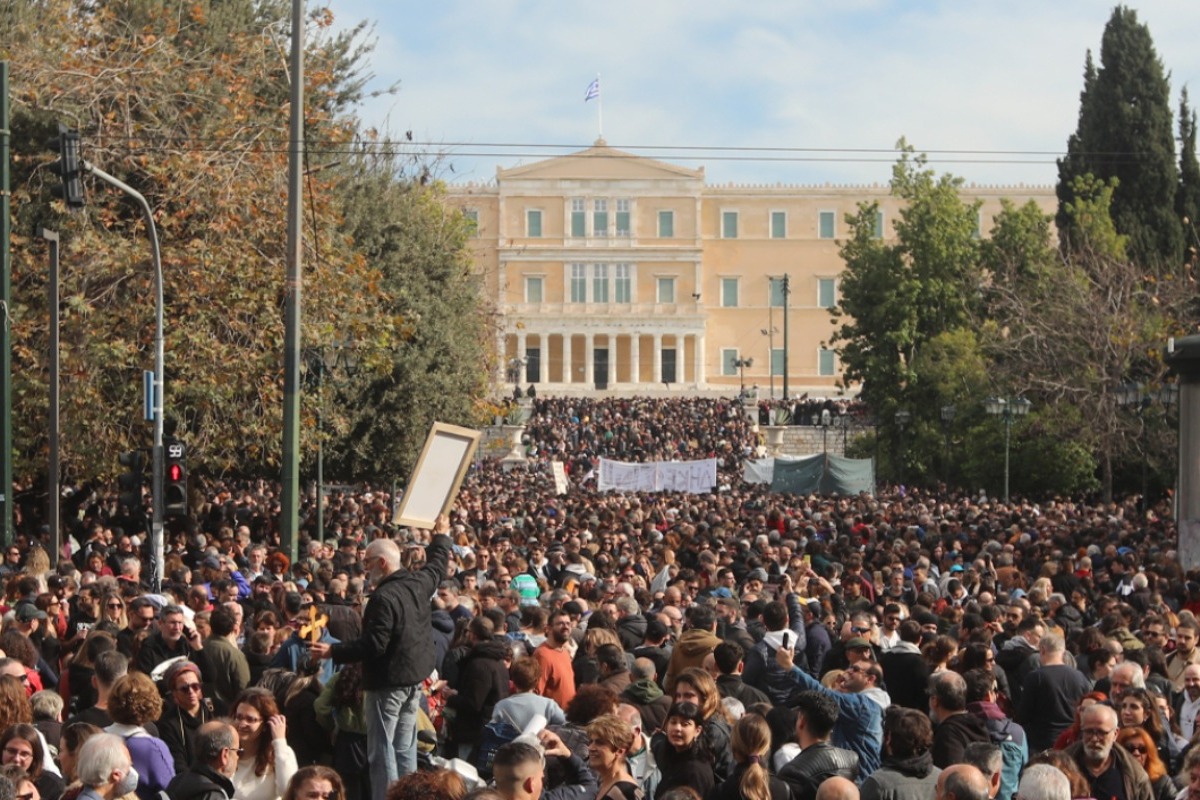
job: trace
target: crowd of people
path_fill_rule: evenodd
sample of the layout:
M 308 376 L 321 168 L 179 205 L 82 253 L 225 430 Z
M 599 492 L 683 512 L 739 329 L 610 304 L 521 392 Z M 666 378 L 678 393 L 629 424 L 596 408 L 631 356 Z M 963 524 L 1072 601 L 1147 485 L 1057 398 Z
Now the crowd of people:
M 529 425 L 530 457 L 525 468 L 485 460 L 472 467 L 452 511 L 431 530 L 395 527 L 391 494 L 369 487 L 333 495 L 326 507 L 326 542 L 305 539 L 294 562 L 278 545 L 278 488 L 266 482 L 210 483 L 194 519 L 169 535 L 162 591 L 145 584 L 147 541 L 122 526 L 122 509 L 96 489 L 71 519 L 71 551 L 53 564 L 36 531 L 23 530 L 0 560 L 5 589 L 0 654 L 0 774 L 22 800 L 169 796 L 172 800 L 475 800 L 931 800 L 1200 800 L 1200 576 L 1182 568 L 1167 507 L 1123 502 L 1099 506 L 1060 498 L 1002 504 L 976 494 L 929 495 L 917 490 L 856 497 L 782 496 L 735 478 L 755 447 L 755 434 L 736 401 L 536 399 Z M 587 480 L 599 456 L 636 460 L 719 458 L 727 483 L 710 495 L 597 493 Z M 549 464 L 571 463 L 572 489 L 557 495 Z

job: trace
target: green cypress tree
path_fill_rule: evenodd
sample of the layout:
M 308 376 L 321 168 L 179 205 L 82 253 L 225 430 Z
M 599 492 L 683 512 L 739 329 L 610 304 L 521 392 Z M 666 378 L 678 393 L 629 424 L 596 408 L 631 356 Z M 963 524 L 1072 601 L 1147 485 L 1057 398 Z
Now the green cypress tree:
M 1190 108 L 1187 89 L 1185 87 L 1181 94 L 1179 128 L 1180 150 L 1180 182 L 1176 202 L 1176 212 L 1184 227 L 1184 236 L 1190 259 L 1194 259 L 1195 249 L 1200 243 L 1196 237 L 1198 215 L 1200 215 L 1200 165 L 1196 153 L 1197 114 Z
M 1179 185 L 1179 172 L 1174 151 L 1174 134 L 1167 76 L 1155 51 L 1148 27 L 1138 21 L 1136 12 L 1120 5 L 1113 12 L 1102 37 L 1099 69 L 1094 68 L 1089 55 L 1081 99 L 1078 129 L 1068 141 L 1067 156 L 1059 162 L 1060 233 L 1067 247 L 1075 238 L 1061 209 L 1074 201 L 1073 180 L 1087 174 L 1105 180 L 1118 179 L 1111 214 L 1119 232 L 1129 237 L 1131 258 L 1152 268 L 1178 264 L 1183 254 L 1183 230 L 1174 204 Z

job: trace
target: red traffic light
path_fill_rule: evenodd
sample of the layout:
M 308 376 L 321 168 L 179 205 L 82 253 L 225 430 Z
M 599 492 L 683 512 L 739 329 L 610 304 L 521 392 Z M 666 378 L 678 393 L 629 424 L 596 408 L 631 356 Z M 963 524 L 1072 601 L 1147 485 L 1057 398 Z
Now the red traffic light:
M 176 482 L 183 480 L 183 467 L 177 463 L 173 463 L 168 466 L 168 471 L 167 476 L 169 481 Z

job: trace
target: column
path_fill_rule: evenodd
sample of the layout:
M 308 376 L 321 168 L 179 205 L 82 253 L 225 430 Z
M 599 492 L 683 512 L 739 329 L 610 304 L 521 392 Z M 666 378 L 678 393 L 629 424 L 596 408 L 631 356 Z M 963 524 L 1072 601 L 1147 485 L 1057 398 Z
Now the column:
M 585 333 L 585 349 L 584 382 L 590 390 L 594 386 L 594 333 Z
M 618 362 L 617 353 L 617 334 L 611 331 L 606 334 L 607 342 L 607 347 L 609 355 L 608 361 L 609 373 L 609 385 L 612 386 L 618 382 L 618 375 L 617 366 Z
M 517 343 L 516 358 L 524 360 L 526 358 L 527 336 L 526 332 L 517 332 Z M 527 376 L 527 372 L 523 364 L 521 368 L 521 373 L 516 383 L 518 386 L 524 383 Z
M 653 333 L 653 380 L 656 385 L 661 384 L 663 379 L 662 370 L 662 333 Z
M 695 383 L 697 388 L 704 388 L 706 382 L 705 359 L 705 340 L 703 334 L 694 334 L 695 362 Z
M 630 335 L 630 354 L 631 358 L 630 365 L 630 383 L 635 386 L 639 385 L 640 381 L 640 333 L 635 332 Z
M 574 368 L 572 360 L 572 342 L 573 334 L 568 331 L 562 335 L 563 341 L 563 364 L 564 376 L 563 383 L 568 385 L 573 382 Z
M 540 351 L 538 381 L 539 385 L 544 385 L 548 383 L 549 346 L 549 334 L 542 332 L 539 336 L 539 345 Z

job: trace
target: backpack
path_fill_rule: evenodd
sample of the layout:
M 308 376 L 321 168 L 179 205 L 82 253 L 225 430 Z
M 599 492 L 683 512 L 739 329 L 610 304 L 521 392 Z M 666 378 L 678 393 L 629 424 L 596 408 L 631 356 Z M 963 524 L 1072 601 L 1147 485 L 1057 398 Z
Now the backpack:
M 1011 800 L 1015 797 L 1022 769 L 1028 759 L 1028 745 L 1023 735 L 1016 737 L 1010 720 L 1004 720 L 1001 726 L 994 726 L 992 720 L 987 720 L 992 742 L 1001 749 L 1002 756 L 1001 783 L 996 800 Z
M 503 746 L 511 742 L 521 735 L 521 730 L 506 720 L 490 722 L 483 727 L 479 742 L 475 765 L 480 777 L 490 781 L 492 777 L 493 765 L 497 751 Z

